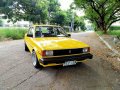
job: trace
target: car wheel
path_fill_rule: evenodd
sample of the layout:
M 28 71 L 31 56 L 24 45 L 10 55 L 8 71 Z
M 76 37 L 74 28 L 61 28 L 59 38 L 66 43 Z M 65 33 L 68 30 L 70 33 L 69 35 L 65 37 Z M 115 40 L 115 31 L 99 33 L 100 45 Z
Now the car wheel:
M 28 47 L 27 46 L 25 42 L 25 51 L 29 51 Z
M 36 68 L 42 69 L 43 67 L 39 64 L 38 59 L 34 50 L 32 53 L 32 58 L 33 66 Z

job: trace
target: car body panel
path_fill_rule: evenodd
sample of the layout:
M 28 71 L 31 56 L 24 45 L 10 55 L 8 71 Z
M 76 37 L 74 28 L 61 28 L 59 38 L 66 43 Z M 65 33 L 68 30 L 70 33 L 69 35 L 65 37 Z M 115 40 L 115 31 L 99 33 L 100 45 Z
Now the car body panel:
M 58 64 L 54 63 L 46 65 L 45 65 L 41 63 L 39 64 L 42 65 L 44 67 L 57 66 L 62 66 L 63 64 L 64 63 Z M 75 61 L 78 63 L 82 62 L 86 62 L 88 60 L 84 60 L 80 61 Z
M 38 45 L 40 47 L 44 49 L 42 50 L 53 50 L 68 49 L 81 48 L 86 47 L 90 47 L 88 45 L 84 43 L 70 38 L 62 37 L 47 37 L 45 38 L 35 38 L 33 39 L 34 43 Z

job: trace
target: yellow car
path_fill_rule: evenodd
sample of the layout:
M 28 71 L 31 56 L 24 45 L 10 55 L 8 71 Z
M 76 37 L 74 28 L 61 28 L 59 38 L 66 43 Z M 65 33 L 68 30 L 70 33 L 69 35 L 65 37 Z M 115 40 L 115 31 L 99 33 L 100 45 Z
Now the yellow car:
M 32 55 L 33 66 L 37 68 L 39 67 L 39 68 L 51 66 L 63 65 L 64 66 L 74 65 L 79 62 L 81 62 L 87 59 L 92 59 L 93 55 L 91 54 L 90 53 L 90 47 L 86 44 L 77 40 L 73 39 L 70 38 L 70 34 L 66 34 L 62 27 L 54 25 L 35 25 L 31 27 L 30 27 L 28 31 L 25 35 L 24 39 L 25 43 L 25 51 L 30 51 L 30 52 Z

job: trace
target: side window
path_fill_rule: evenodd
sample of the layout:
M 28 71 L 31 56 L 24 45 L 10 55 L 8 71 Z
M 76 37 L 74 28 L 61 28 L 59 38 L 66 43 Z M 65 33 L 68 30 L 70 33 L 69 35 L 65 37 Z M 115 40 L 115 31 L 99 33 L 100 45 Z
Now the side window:
M 35 30 L 35 37 L 41 37 L 42 33 L 41 32 L 41 27 L 36 27 Z
M 32 28 L 29 28 L 28 33 L 29 34 L 33 35 Z
M 33 28 L 29 28 L 27 35 L 29 37 L 33 37 Z

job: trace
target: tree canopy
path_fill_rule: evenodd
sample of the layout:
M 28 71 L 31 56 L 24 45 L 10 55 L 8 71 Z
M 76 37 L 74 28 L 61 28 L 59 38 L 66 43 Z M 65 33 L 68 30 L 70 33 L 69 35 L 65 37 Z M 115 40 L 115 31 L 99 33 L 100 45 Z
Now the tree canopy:
M 84 21 L 84 18 L 82 17 L 78 17 L 76 14 L 74 21 L 74 30 L 76 30 L 79 26 L 81 29 L 81 30 L 85 31 L 86 29 Z
M 107 33 L 107 31 L 111 25 L 115 22 L 120 20 L 120 0 L 74 0 L 75 3 L 78 8 L 84 9 L 86 16 L 86 18 L 90 20 L 94 25 L 95 23 L 96 28 L 100 30 L 104 31 L 104 33 Z
M 48 8 L 50 1 L 46 0 L 2 0 L 0 4 L 0 13 L 4 13 L 7 17 L 13 21 L 16 21 L 22 19 L 26 20 L 31 21 L 34 23 L 46 23 L 46 21 L 48 17 Z
M 80 26 L 85 26 L 84 24 L 84 20 L 80 19 L 76 14 L 74 18 L 73 18 L 72 14 L 73 15 L 72 9 L 76 9 L 72 7 L 73 5 L 71 4 L 71 8 L 69 10 L 65 11 L 64 11 L 60 9 L 60 5 L 58 1 L 59 0 L 1 0 L 0 5 L 0 13 L 5 14 L 8 19 L 14 22 L 21 20 L 21 19 L 33 22 L 33 23 L 44 24 L 48 23 L 53 24 L 55 24 L 63 26 L 71 26 L 71 23 L 73 19 L 74 19 L 75 26 L 74 29 L 75 29 Z

